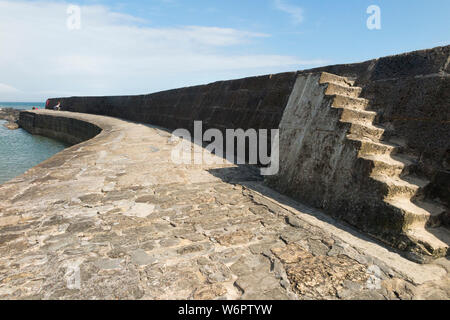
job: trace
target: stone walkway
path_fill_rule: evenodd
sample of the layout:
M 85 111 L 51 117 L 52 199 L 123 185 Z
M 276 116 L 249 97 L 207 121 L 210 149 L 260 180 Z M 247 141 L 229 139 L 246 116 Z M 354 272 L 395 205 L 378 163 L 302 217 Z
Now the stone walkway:
M 107 117 L 59 112 L 58 116 L 73 117 L 94 123 L 105 129 L 100 135 L 93 139 L 67 149 L 12 181 L 0 186 L 0 299 L 450 299 L 449 260 L 442 259 L 428 265 L 418 265 L 315 210 L 301 205 L 266 188 L 254 168 L 229 165 L 193 166 L 172 164 L 170 156 L 174 143 L 166 131 Z M 52 111 L 36 111 L 41 114 L 54 115 Z

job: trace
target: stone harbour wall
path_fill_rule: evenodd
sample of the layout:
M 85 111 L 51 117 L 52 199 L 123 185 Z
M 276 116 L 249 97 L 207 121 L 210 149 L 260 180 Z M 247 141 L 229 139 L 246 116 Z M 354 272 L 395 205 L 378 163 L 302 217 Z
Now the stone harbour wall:
M 226 129 L 240 128 L 245 129 L 276 129 L 281 119 L 286 104 L 296 78 L 296 72 L 285 73 L 227 81 L 221 81 L 205 85 L 171 90 L 146 95 L 128 96 L 94 97 L 75 97 L 50 99 L 47 108 L 51 108 L 61 101 L 62 110 L 111 116 L 142 123 L 148 123 L 170 129 L 186 128 L 193 134 L 194 121 L 203 121 L 203 132 L 210 128 L 220 129 L 223 133 Z M 271 143 L 269 139 L 269 150 Z
M 205 85 L 170 90 L 146 95 L 130 96 L 53 98 L 49 99 L 47 108 L 51 109 L 61 100 L 62 110 L 112 116 L 134 121 L 158 125 L 169 129 L 186 128 L 192 131 L 194 120 L 203 120 L 203 129 L 214 128 L 273 129 L 278 127 L 296 79 L 299 74 L 324 71 L 353 79 L 356 86 L 363 88 L 361 97 L 370 100 L 370 108 L 378 113 L 375 122 L 385 128 L 383 140 L 393 140 L 404 148 L 406 152 L 417 158 L 417 172 L 433 183 L 426 189 L 430 197 L 439 197 L 448 204 L 450 200 L 450 105 L 450 45 L 431 49 L 390 56 L 359 63 L 328 66 L 309 70 L 226 81 L 221 81 Z
M 427 188 L 427 192 L 430 197 L 439 197 L 448 204 L 450 203 L 450 87 L 450 45 L 431 49 L 412 52 L 394 56 L 385 57 L 361 63 L 331 66 L 312 70 L 316 72 L 324 71 L 350 78 L 355 80 L 355 85 L 363 88 L 360 97 L 370 100 L 370 109 L 377 112 L 376 123 L 385 129 L 383 140 L 392 141 L 402 146 L 404 152 L 417 158 L 417 173 L 434 182 Z
M 24 111 L 20 113 L 19 120 L 19 125 L 31 134 L 41 135 L 59 140 L 71 145 L 74 145 L 90 139 L 98 135 L 102 131 L 100 127 L 90 122 L 83 121 L 78 119 L 63 117 L 50 117 L 32 112 Z
M 382 140 L 385 131 L 382 127 L 373 125 L 377 113 L 369 110 L 371 101 L 359 97 L 362 89 L 346 78 L 323 72 L 299 75 L 280 124 L 280 171 L 277 175 L 265 177 L 268 184 L 279 191 L 303 202 L 323 209 L 328 213 L 339 218 L 389 244 L 409 252 L 419 258 L 446 256 L 450 240 L 448 230 L 443 227 L 448 220 L 448 210 L 441 202 L 426 198 L 425 188 L 432 182 L 419 176 L 414 172 L 417 167 L 401 146 Z
M 405 232 L 412 225 L 427 223 L 420 228 L 448 225 L 450 194 L 449 176 L 450 168 L 450 79 L 449 75 L 450 45 L 376 59 L 360 63 L 330 66 L 308 70 L 227 81 L 136 96 L 55 98 L 47 100 L 49 110 L 60 101 L 62 110 L 110 116 L 164 127 L 170 129 L 185 128 L 192 132 L 194 121 L 203 121 L 203 131 L 209 128 L 228 129 L 273 129 L 292 130 L 292 136 L 281 135 L 280 148 L 285 161 L 281 161 L 281 173 L 272 184 L 279 190 L 342 218 L 361 229 L 367 231 L 400 248 L 440 256 L 445 255 L 448 248 L 447 235 L 432 235 L 436 245 L 428 246 L 429 240 L 415 234 L 412 242 L 421 245 L 413 248 L 406 242 L 392 235 Z M 302 95 L 294 89 L 300 80 L 312 76 L 317 84 L 323 71 L 350 80 L 353 91 L 343 93 L 351 96 L 356 108 L 362 107 L 358 114 L 351 110 L 339 111 L 331 107 L 332 99 L 325 96 L 318 100 L 321 90 L 313 90 L 304 105 L 317 104 L 289 110 L 289 100 Z M 359 157 L 365 143 L 347 139 L 348 133 L 374 141 L 371 152 L 390 155 L 392 148 L 403 156 L 400 162 L 387 156 L 380 160 L 369 153 L 365 158 Z M 387 172 L 388 180 L 365 179 L 378 170 L 383 173 Z M 417 198 L 433 200 L 432 210 L 427 202 L 418 206 L 409 203 Z M 352 125 L 342 125 L 341 116 L 356 119 Z M 383 197 L 394 199 L 392 203 L 384 202 Z M 404 174 L 412 181 L 400 181 Z M 341 99 L 342 108 L 350 107 Z
M 203 165 L 178 165 L 169 160 L 173 146 L 172 137 L 165 129 L 104 116 L 44 110 L 22 113 L 22 125 L 28 129 L 39 128 L 46 134 L 55 129 L 55 136 L 80 136 L 84 129 L 93 136 L 97 127 L 102 129 L 101 133 L 89 140 L 67 148 L 13 180 L 0 185 L 0 300 L 96 300 L 161 299 L 206 300 L 245 300 L 428 299 L 448 300 L 450 296 L 449 259 L 442 258 L 427 264 L 417 264 L 317 210 L 297 202 L 266 187 L 252 166 L 236 166 L 230 163 Z

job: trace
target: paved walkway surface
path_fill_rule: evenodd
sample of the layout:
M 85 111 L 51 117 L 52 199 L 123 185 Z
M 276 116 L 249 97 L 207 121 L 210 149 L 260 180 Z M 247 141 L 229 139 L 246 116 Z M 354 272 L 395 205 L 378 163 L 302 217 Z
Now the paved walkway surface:
M 430 265 L 418 265 L 315 210 L 290 200 L 265 187 L 254 168 L 229 165 L 194 166 L 172 164 L 170 156 L 174 143 L 169 133 L 160 129 L 107 117 L 59 112 L 58 116 L 73 117 L 95 123 L 106 129 L 96 138 L 67 149 L 12 181 L 0 186 L 0 299 L 446 299 L 450 299 L 449 261 L 443 258 Z M 52 111 L 38 111 L 52 116 Z

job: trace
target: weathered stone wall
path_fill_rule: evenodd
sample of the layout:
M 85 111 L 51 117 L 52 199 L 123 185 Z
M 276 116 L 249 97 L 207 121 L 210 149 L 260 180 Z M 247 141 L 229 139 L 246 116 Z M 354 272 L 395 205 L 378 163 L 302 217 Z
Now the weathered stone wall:
M 72 118 L 64 117 L 57 117 L 39 114 L 31 112 L 21 111 L 19 118 L 19 125 L 25 130 L 33 134 L 41 135 L 59 140 L 72 145 L 88 140 L 98 135 L 101 131 L 100 127 L 88 122 Z
M 427 198 L 423 191 L 430 181 L 420 177 L 413 171 L 419 166 L 411 161 L 411 156 L 404 153 L 407 148 L 381 140 L 385 134 L 385 129 L 373 125 L 377 112 L 367 110 L 370 101 L 359 97 L 362 90 L 346 78 L 323 72 L 303 73 L 299 75 L 280 123 L 280 171 L 277 175 L 267 177 L 266 182 L 283 193 L 309 204 L 322 208 L 331 215 L 338 217 L 388 243 L 411 253 L 411 257 L 422 261 L 432 257 L 438 257 L 447 255 L 450 239 L 448 230 L 440 227 L 448 223 L 448 209 L 432 198 Z
M 297 75 L 303 73 L 325 71 L 356 80 L 356 85 L 363 88 L 361 97 L 369 99 L 372 104 L 368 107 L 378 113 L 377 123 L 385 127 L 385 140 L 394 138 L 404 146 L 405 152 L 413 155 L 419 159 L 417 168 L 418 174 L 422 175 L 433 182 L 427 190 L 430 196 L 439 196 L 450 204 L 450 80 L 449 75 L 450 63 L 450 46 L 440 47 L 372 60 L 360 63 L 329 66 L 310 70 L 212 83 L 207 85 L 184 88 L 137 96 L 53 98 L 49 100 L 49 109 L 61 101 L 63 110 L 113 116 L 129 120 L 159 125 L 170 129 L 185 128 L 192 130 L 193 120 L 203 120 L 204 130 L 211 128 L 243 128 L 268 129 L 277 128 L 282 116 Z
M 405 217 L 392 210 L 388 210 L 386 204 L 380 200 L 383 196 L 377 191 L 369 177 L 373 168 L 371 163 L 364 161 L 358 157 L 361 147 L 361 143 L 347 138 L 352 124 L 348 122 L 341 122 L 347 110 L 336 107 L 335 96 L 326 94 L 329 84 L 320 82 L 321 73 L 300 74 L 291 95 L 280 124 L 280 171 L 277 175 L 266 177 L 266 183 L 285 194 L 322 209 L 379 238 L 385 240 L 401 233 L 405 225 Z M 361 114 L 351 115 L 356 117 Z
M 449 204 L 450 200 L 450 76 L 450 46 L 445 46 L 428 50 L 424 50 L 386 57 L 357 64 L 339 65 L 304 71 L 309 72 L 324 71 L 351 78 L 356 81 L 356 85 L 363 88 L 361 97 L 370 100 L 369 109 L 376 111 L 377 115 L 376 123 L 386 129 L 383 140 L 391 140 L 403 146 L 403 152 L 408 153 L 419 159 L 417 163 L 417 174 L 421 175 L 433 182 L 427 191 L 431 197 L 438 196 Z
M 194 120 L 203 120 L 204 128 L 242 128 L 269 129 L 278 127 L 296 79 L 298 75 L 325 71 L 356 80 L 356 86 L 363 88 L 361 97 L 370 100 L 369 108 L 378 114 L 373 124 L 384 127 L 385 131 L 381 140 L 394 142 L 402 147 L 402 153 L 411 155 L 415 165 L 415 174 L 431 182 L 425 190 L 428 198 L 439 198 L 444 202 L 450 203 L 450 89 L 449 65 L 450 61 L 450 46 L 446 46 L 367 61 L 361 63 L 330 66 L 304 71 L 218 82 L 206 85 L 166 91 L 148 95 L 113 97 L 78 97 L 49 99 L 49 109 L 61 100 L 63 110 L 113 116 L 130 120 L 158 125 L 171 129 L 184 128 L 192 130 Z M 322 133 L 318 131 L 306 138 L 320 141 Z M 336 183 L 336 181 L 328 180 L 321 183 Z M 303 157 L 298 162 L 308 160 Z
M 0 299 L 43 299 L 47 300 L 78 299 L 138 299 L 145 300 L 178 299 L 216 300 L 345 299 L 450 299 L 449 263 L 445 258 L 428 265 L 420 265 L 407 260 L 354 230 L 342 226 L 320 212 L 290 199 L 264 187 L 248 166 L 236 167 L 225 164 L 179 166 L 168 160 L 173 146 L 168 134 L 163 130 L 118 119 L 87 114 L 36 110 L 37 125 L 62 123 L 61 117 L 88 122 L 104 130 L 95 138 L 62 151 L 14 180 L 0 186 Z M 230 177 L 230 170 L 238 180 L 232 184 L 217 177 Z M 23 118 L 24 125 L 33 125 L 34 119 Z
M 216 128 L 223 131 L 226 129 L 239 128 L 246 130 L 251 128 L 258 129 L 273 129 L 277 128 L 296 78 L 296 72 L 286 73 L 211 83 L 211 84 L 172 90 L 145 95 L 131 96 L 96 97 L 77 97 L 50 99 L 47 108 L 51 108 L 61 101 L 62 110 L 112 116 L 128 120 L 156 125 L 171 129 L 185 128 L 193 132 L 194 121 L 203 121 L 203 132 L 210 128 Z

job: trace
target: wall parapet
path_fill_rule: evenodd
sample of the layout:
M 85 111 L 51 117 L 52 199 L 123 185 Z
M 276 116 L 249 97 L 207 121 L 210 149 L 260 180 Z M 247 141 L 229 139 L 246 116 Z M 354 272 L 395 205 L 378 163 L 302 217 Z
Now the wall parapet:
M 98 125 L 87 121 L 74 118 L 49 116 L 49 115 L 33 112 L 21 111 L 19 117 L 19 125 L 25 130 L 32 134 L 40 135 L 55 139 L 66 143 L 70 145 L 74 145 L 93 138 L 99 134 L 102 130 Z

